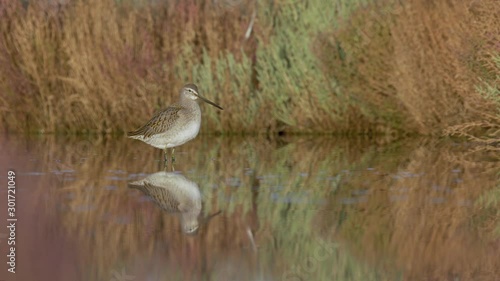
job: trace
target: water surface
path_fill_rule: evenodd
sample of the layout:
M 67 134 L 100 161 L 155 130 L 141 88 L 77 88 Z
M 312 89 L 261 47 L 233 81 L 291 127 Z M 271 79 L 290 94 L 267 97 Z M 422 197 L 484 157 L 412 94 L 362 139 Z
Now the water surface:
M 269 139 L 201 136 L 176 150 L 176 165 L 164 168 L 161 152 L 141 142 L 119 137 L 74 137 L 1 135 L 1 201 L 6 202 L 7 170 L 16 171 L 17 243 L 17 274 L 9 274 L 3 265 L 0 278 L 6 280 L 116 280 L 435 280 L 500 280 L 500 226 L 499 213 L 500 197 L 498 153 L 489 152 L 480 146 L 456 141 L 416 139 L 385 143 L 369 140 L 314 137 Z M 4 226 L 0 238 L 2 264 L 6 264 L 6 232 Z M 6 211 L 2 206 L 1 221 L 6 225 Z M 183 190 L 184 195 L 176 197 L 175 190 Z

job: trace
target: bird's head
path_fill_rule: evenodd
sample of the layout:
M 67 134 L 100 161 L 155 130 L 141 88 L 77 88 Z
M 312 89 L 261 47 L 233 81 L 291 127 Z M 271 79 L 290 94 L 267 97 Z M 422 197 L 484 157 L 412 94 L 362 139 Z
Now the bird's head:
M 223 108 L 211 101 L 205 98 L 199 94 L 198 87 L 194 84 L 187 84 L 182 88 L 181 95 L 189 99 L 196 101 L 201 100 L 218 108 L 223 111 Z

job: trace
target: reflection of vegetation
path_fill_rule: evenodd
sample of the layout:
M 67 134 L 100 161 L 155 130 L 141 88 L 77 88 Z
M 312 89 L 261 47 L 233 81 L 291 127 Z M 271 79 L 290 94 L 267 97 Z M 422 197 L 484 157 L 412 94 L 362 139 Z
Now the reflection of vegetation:
M 128 130 L 176 97 L 175 92 L 187 81 L 199 82 L 202 92 L 224 106 L 225 112 L 207 111 L 204 127 L 213 132 L 236 133 L 317 132 L 390 134 L 450 134 L 479 135 L 481 141 L 496 141 L 499 133 L 498 98 L 498 6 L 495 0 L 471 1 L 454 0 L 431 3 L 426 0 L 404 1 L 388 0 L 320 1 L 216 1 L 200 0 L 178 1 L 156 1 L 74 0 L 57 5 L 52 1 L 29 1 L 26 9 L 19 1 L 5 1 L 0 8 L 0 62 L 0 113 L 5 128 L 21 131 L 92 131 L 107 132 Z M 251 36 L 245 36 L 251 25 Z
M 452 273 L 464 280 L 486 279 L 500 274 L 496 248 L 484 245 L 497 241 L 489 227 L 471 227 L 471 217 L 485 217 L 484 208 L 469 204 L 492 190 L 497 183 L 495 163 L 484 161 L 489 156 L 486 152 L 478 158 L 468 155 L 462 147 L 422 140 L 375 147 L 361 140 L 323 139 L 293 139 L 289 143 L 247 138 L 199 138 L 180 149 L 175 169 L 200 186 L 204 216 L 222 210 L 207 225 L 201 224 L 197 236 L 184 236 L 179 229 L 178 221 L 149 203 L 140 202 L 140 192 L 131 192 L 125 185 L 158 170 L 161 152 L 120 139 L 98 138 L 91 141 L 94 146 L 83 155 L 79 154 L 74 140 L 52 139 L 31 153 L 43 155 L 44 171 L 59 169 L 58 163 L 75 171 L 74 179 L 58 181 L 55 177 L 40 191 L 55 199 L 44 209 L 64 226 L 64 231 L 82 247 L 81 255 L 84 280 L 109 279 L 110 269 L 126 267 L 128 273 L 138 276 L 170 276 L 174 279 L 249 280 L 254 277 L 273 276 L 287 280 L 378 280 L 447 279 Z M 498 214 L 489 213 L 484 225 L 498 222 Z
M 491 208 L 484 209 L 483 201 L 477 205 L 472 204 L 476 198 L 481 198 L 491 192 L 498 183 L 496 162 L 490 162 L 487 153 L 480 155 L 469 154 L 466 147 L 455 148 L 432 142 L 414 147 L 403 154 L 393 154 L 399 164 L 398 169 L 386 170 L 391 173 L 386 176 L 365 172 L 361 175 L 356 174 L 348 179 L 344 178 L 344 196 L 352 197 L 353 192 L 362 187 L 367 198 L 362 203 L 345 206 L 338 206 L 338 197 L 332 197 L 327 208 L 327 214 L 334 213 L 339 215 L 346 214 L 343 223 L 337 230 L 339 243 L 350 245 L 351 252 L 375 265 L 387 273 L 400 269 L 406 280 L 444 280 L 451 274 L 463 280 L 494 279 L 498 274 L 500 260 L 493 257 L 498 249 L 485 247 L 485 244 L 495 243 L 499 239 L 492 228 L 484 227 L 471 227 L 471 218 L 477 217 L 484 219 L 485 224 L 498 224 L 500 217 L 497 211 Z M 322 214 L 324 232 L 332 228 L 328 225 L 336 222 Z M 371 167 L 380 167 L 385 158 L 381 157 L 379 163 L 373 163 Z
M 478 199 L 476 203 L 478 208 L 482 210 L 476 217 L 476 224 L 486 233 L 490 234 L 489 239 L 495 239 L 500 240 L 500 178 L 500 173 L 497 173 L 497 180 L 498 184 L 494 189 L 484 192 Z

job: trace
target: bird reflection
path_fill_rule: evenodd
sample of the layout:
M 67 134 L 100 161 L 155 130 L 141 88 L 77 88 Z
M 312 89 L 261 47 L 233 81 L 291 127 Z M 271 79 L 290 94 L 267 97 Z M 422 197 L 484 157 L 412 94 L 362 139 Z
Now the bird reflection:
M 182 228 L 184 233 L 189 234 L 196 233 L 199 227 L 199 223 L 198 218 L 200 214 L 202 205 L 200 191 L 197 184 L 187 179 L 181 174 L 170 172 L 162 171 L 150 175 L 143 179 L 128 183 L 129 187 L 139 189 L 148 196 L 152 198 L 155 203 L 162 209 L 169 213 L 174 213 L 179 216 Z

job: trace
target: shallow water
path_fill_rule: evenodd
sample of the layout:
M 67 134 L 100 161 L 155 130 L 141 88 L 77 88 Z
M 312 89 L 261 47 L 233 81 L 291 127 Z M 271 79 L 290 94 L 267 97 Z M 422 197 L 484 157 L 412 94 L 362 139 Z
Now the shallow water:
M 16 274 L 7 272 L 7 206 L 2 203 L 0 240 L 2 269 L 0 279 L 29 281 L 38 280 L 346 280 L 499 280 L 500 272 L 500 196 L 498 153 L 485 151 L 481 146 L 453 141 L 413 139 L 385 144 L 370 140 L 327 138 L 289 138 L 281 139 L 200 137 L 177 149 L 175 166 L 164 168 L 161 152 L 138 141 L 114 137 L 0 136 L 1 201 L 7 202 L 7 172 L 12 169 L 16 175 Z

